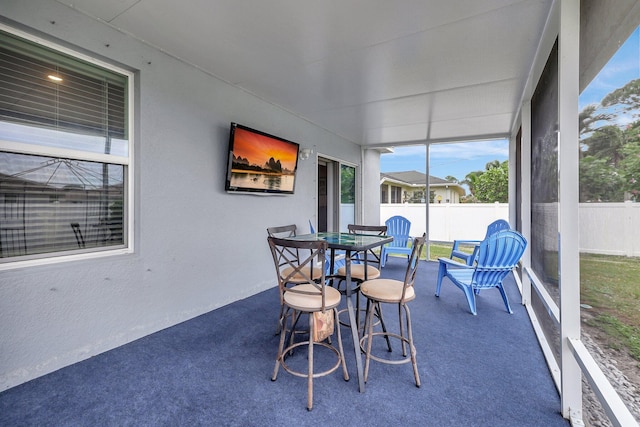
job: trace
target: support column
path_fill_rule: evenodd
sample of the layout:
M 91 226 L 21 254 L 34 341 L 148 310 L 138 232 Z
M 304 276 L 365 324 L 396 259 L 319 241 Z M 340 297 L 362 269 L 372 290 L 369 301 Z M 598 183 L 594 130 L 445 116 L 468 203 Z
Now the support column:
M 558 158 L 558 183 L 559 193 L 558 214 L 560 290 L 561 375 L 561 389 L 562 413 L 565 418 L 582 420 L 582 393 L 581 370 L 571 351 L 569 339 L 580 339 L 580 291 L 579 250 L 579 224 L 576 220 L 579 216 L 579 135 L 578 122 L 579 70 L 580 0 L 561 0 L 560 5 L 558 47 L 558 105 L 559 119 Z

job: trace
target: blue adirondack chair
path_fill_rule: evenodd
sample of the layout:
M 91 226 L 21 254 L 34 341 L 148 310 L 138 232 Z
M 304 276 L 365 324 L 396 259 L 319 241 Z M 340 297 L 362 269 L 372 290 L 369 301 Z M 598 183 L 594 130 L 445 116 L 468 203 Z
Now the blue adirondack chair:
M 464 261 L 467 265 L 472 266 L 478 254 L 478 251 L 481 241 L 477 240 L 454 240 L 452 250 L 450 255 L 450 259 L 458 258 Z M 498 219 L 490 224 L 487 228 L 485 239 L 495 232 L 510 229 L 510 226 L 508 222 L 502 219 Z M 459 249 L 459 245 L 473 245 L 474 247 L 473 252 L 470 254 Z
M 521 258 L 527 245 L 526 239 L 518 232 L 514 230 L 502 230 L 491 235 L 480 244 L 476 264 L 472 266 L 454 261 L 447 258 L 439 258 L 439 270 L 435 297 L 439 297 L 444 276 L 449 278 L 453 284 L 460 288 L 466 296 L 471 313 L 476 315 L 476 296 L 481 289 L 497 287 L 500 292 L 508 313 L 512 313 L 502 282 L 505 277 L 514 269 Z
M 409 234 L 411 225 L 411 222 L 406 218 L 402 216 L 394 216 L 385 221 L 385 225 L 387 226 L 387 235 L 395 237 L 392 243 L 387 244 L 382 248 L 381 257 L 381 267 L 384 267 L 389 253 L 398 253 L 407 255 L 408 260 L 413 249 L 407 245 L 412 239 Z

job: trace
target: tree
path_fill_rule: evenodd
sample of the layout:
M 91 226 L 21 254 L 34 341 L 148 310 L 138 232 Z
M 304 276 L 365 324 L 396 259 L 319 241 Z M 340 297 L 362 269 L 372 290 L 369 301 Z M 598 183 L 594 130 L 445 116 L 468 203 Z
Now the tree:
M 491 199 L 490 202 L 499 201 L 508 201 L 508 161 L 501 162 L 497 159 L 486 163 L 484 171 L 474 171 L 467 174 L 464 180 L 458 183 L 469 187 L 470 194 L 461 198 L 461 203 L 483 203 Z M 506 172 L 505 177 L 503 177 L 503 167 Z M 489 176 L 484 176 L 490 172 Z M 506 181 L 503 180 L 506 176 Z
M 640 98 L 640 79 L 636 79 L 631 81 L 630 81 L 621 88 L 615 90 L 603 98 L 600 104 L 605 108 L 609 108 L 613 107 L 611 113 L 612 119 L 623 114 L 625 115 L 631 112 L 633 116 L 637 118 L 639 116 Z
M 590 104 L 585 107 L 579 114 L 579 135 L 587 134 L 593 131 L 592 126 L 598 121 L 600 117 L 596 115 L 596 104 Z
M 478 203 L 478 201 L 473 194 L 467 194 L 469 195 L 462 196 L 460 199 L 460 203 L 466 203 L 464 204 L 471 203 Z
M 592 104 L 585 107 L 579 114 L 579 127 L 580 135 L 585 136 L 604 125 L 609 125 L 617 123 L 628 123 L 637 120 L 640 116 L 640 78 L 629 82 L 622 87 L 617 89 L 605 96 L 599 104 Z
M 586 149 L 585 154 L 588 156 L 593 156 L 598 158 L 607 159 L 612 166 L 616 167 L 622 158 L 622 149 L 625 143 L 624 132 L 619 127 L 612 125 L 608 125 L 596 129 L 589 138 L 585 139 L 583 143 Z
M 475 171 L 468 173 L 465 177 L 465 179 L 459 184 L 465 184 L 469 187 L 470 193 L 474 194 L 477 179 L 482 173 L 483 175 L 483 171 Z
M 487 164 L 488 169 L 476 178 L 475 187 L 473 194 L 479 202 L 484 203 L 500 202 L 504 203 L 508 202 L 508 161 L 503 161 L 497 168 L 492 162 Z
M 499 160 L 494 160 L 487 163 L 486 162 L 485 169 L 487 171 L 493 168 L 498 168 L 502 165 L 501 164 Z
M 354 194 L 355 196 L 355 168 L 342 165 L 341 168 L 341 203 L 346 203 L 348 204 L 355 203 Z
M 593 104 L 586 107 L 580 112 L 579 121 L 581 139 L 580 164 L 580 202 L 596 200 L 618 202 L 627 199 L 640 200 L 640 121 L 636 120 L 640 117 L 640 79 L 635 79 L 606 95 L 598 105 Z
M 640 201 L 640 141 L 636 140 L 630 142 L 624 147 L 623 152 L 625 155 L 624 159 L 621 161 L 622 187 L 629 195 L 632 200 L 636 201 Z
M 579 168 L 579 198 L 581 202 L 598 201 L 603 201 L 607 202 L 623 200 L 623 178 L 612 165 L 608 163 L 607 159 L 593 156 L 587 156 L 580 161 Z

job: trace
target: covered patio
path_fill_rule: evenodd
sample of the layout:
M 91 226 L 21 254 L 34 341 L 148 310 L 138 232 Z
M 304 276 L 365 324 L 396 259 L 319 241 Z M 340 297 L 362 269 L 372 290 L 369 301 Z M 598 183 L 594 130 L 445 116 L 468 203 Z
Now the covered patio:
M 0 27 L 8 87 L 28 71 L 34 74 L 0 107 L 0 177 L 15 176 L 16 158 L 84 161 L 98 166 L 104 178 L 110 166 L 118 172 L 117 203 L 107 199 L 118 220 L 117 239 L 94 238 L 91 247 L 76 240 L 66 217 L 59 236 L 66 236 L 67 247 L 56 240 L 39 253 L 0 253 L 0 416 L 1 424 L 198 424 L 254 425 L 296 421 L 301 425 L 340 420 L 389 425 L 583 425 L 583 375 L 613 425 L 637 424 L 581 340 L 578 201 L 579 95 L 640 22 L 640 0 L 498 0 L 330 2 L 205 0 L 178 2 L 166 0 L 1 0 Z M 434 298 L 435 265 L 424 263 L 413 311 L 424 386 L 417 390 L 399 369 L 375 367 L 365 394 L 334 376 L 317 380 L 317 408 L 309 415 L 296 395 L 297 379 L 284 375 L 274 384 L 268 381 L 277 342 L 271 330 L 277 314 L 275 283 L 264 230 L 273 225 L 296 224 L 299 230 L 344 231 L 347 223 L 380 225 L 380 153 L 401 145 L 424 145 L 427 177 L 431 144 L 499 139 L 509 140 L 509 223 L 530 242 L 519 269 L 507 286 L 515 314 L 507 315 L 497 292 L 482 292 L 478 316 L 469 315 L 461 293 L 447 285 L 439 299 Z M 230 123 L 238 123 L 299 144 L 295 191 L 287 196 L 231 194 L 225 186 Z M 76 86 L 60 104 L 66 77 L 54 73 L 65 66 L 98 82 L 87 97 L 99 115 L 78 126 L 85 105 Z M 27 115 L 23 106 L 41 105 L 32 89 L 50 86 L 51 115 Z M 14 66 L 18 57 L 26 63 L 36 58 L 52 71 L 46 76 Z M 0 213 L 26 198 L 0 188 Z M 54 194 L 42 200 L 48 208 L 81 203 Z M 350 189 L 343 204 L 342 171 L 351 173 Z M 51 219 L 35 210 L 46 236 Z M 59 116 L 68 107 L 78 115 Z M 430 230 L 429 209 L 423 229 Z
M 463 293 L 450 283 L 445 283 L 440 298 L 434 297 L 437 263 L 423 261 L 418 272 L 416 301 L 410 302 L 422 387 L 415 386 L 410 365 L 391 366 L 373 362 L 365 393 L 358 392 L 352 348 L 348 338 L 348 328 L 343 327 L 343 338 L 351 380 L 346 383 L 338 372 L 314 381 L 315 404 L 311 413 L 306 410 L 305 379 L 281 374 L 275 383 L 270 380 L 279 338 L 273 334 L 277 316 L 278 294 L 276 288 L 265 291 L 27 383 L 0 394 L 0 425 L 217 425 L 234 426 L 335 424 L 383 426 L 395 425 L 428 426 L 458 425 L 473 426 L 569 426 L 559 411 L 559 398 L 525 309 L 518 301 L 519 293 L 512 277 L 505 284 L 514 312 L 513 316 L 507 313 L 497 290 L 484 290 L 478 298 L 478 316 L 470 315 Z M 384 277 L 401 279 L 407 266 L 404 258 L 392 258 L 383 270 Z M 396 316 L 390 310 L 385 317 L 390 327 Z M 321 352 L 315 361 L 320 364 L 324 361 Z M 304 359 L 305 350 L 298 350 L 298 357 Z

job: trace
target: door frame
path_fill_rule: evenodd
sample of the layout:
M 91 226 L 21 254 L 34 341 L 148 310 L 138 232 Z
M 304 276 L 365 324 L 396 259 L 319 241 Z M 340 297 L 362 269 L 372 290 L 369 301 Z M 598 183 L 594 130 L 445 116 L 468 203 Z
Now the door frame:
M 340 215 L 341 211 L 340 207 L 341 203 L 341 165 L 355 168 L 354 178 L 356 181 L 354 187 L 355 195 L 353 223 L 357 223 L 359 208 L 358 202 L 359 198 L 359 169 L 358 165 L 325 155 L 319 153 L 317 158 L 316 175 L 316 209 L 317 231 L 347 231 L 345 230 L 340 230 L 341 219 Z M 320 172 L 321 167 L 326 167 L 326 180 L 323 173 Z M 321 219 L 326 215 L 326 227 Z M 326 204 L 323 202 L 326 195 Z M 320 211 L 324 208 L 324 212 Z

